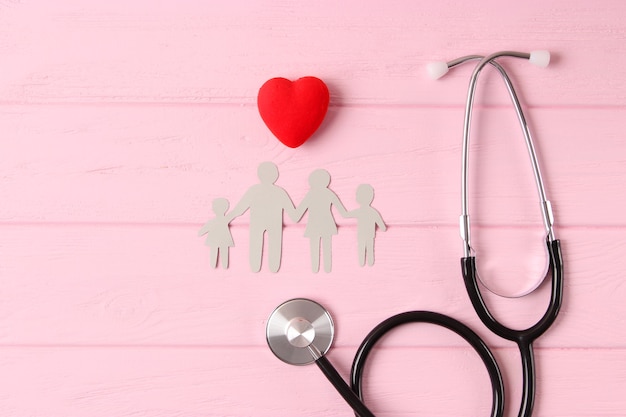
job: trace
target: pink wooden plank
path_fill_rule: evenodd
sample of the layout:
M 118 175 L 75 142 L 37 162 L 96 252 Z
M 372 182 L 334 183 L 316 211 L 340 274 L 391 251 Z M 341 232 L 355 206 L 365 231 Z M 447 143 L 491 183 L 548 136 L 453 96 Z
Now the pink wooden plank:
M 624 78 L 617 58 L 625 53 L 623 18 L 626 7 L 621 0 L 598 1 L 591 7 L 584 2 L 534 0 L 514 5 L 487 0 L 485 8 L 472 3 L 430 6 L 405 0 L 392 6 L 383 3 L 364 6 L 359 1 L 284 4 L 272 1 L 255 2 L 235 1 L 222 4 L 188 1 L 179 6 L 177 2 L 164 2 L 159 6 L 133 5 L 119 0 L 88 6 L 74 0 L 45 1 L 39 0 L 7 6 L 0 17 L 0 52 L 3 57 L 3 70 L 0 76 L 0 96 L 3 102 L 47 103 L 68 102 L 153 102 L 252 103 L 261 84 L 271 77 L 317 75 L 330 83 L 334 105 L 375 104 L 460 105 L 470 69 L 462 70 L 445 82 L 432 83 L 423 71 L 427 62 L 437 59 L 452 59 L 462 55 L 508 49 L 550 49 L 555 53 L 554 68 L 546 70 L 511 63 L 515 76 L 524 77 L 524 94 L 532 105 L 596 105 L 623 106 L 626 102 Z M 488 104 L 503 104 L 503 95 L 489 95 Z
M 489 333 L 479 322 L 465 292 L 460 274 L 461 242 L 455 229 L 443 227 L 410 228 L 393 226 L 377 237 L 376 264 L 371 268 L 360 268 L 357 261 L 355 228 L 343 227 L 333 241 L 333 272 L 314 274 L 310 271 L 308 241 L 302 236 L 304 227 L 286 227 L 282 267 L 278 274 L 267 273 L 267 264 L 259 274 L 250 273 L 248 265 L 248 231 L 246 227 L 233 227 L 236 245 L 231 252 L 231 269 L 210 269 L 208 249 L 195 234 L 200 224 L 195 227 L 161 226 L 4 226 L 0 235 L 0 275 L 3 279 L 0 295 L 0 342 L 5 345 L 163 345 L 256 346 L 264 344 L 265 321 L 273 309 L 285 300 L 295 297 L 314 298 L 328 307 L 336 318 L 338 329 L 337 343 L 341 346 L 356 346 L 371 328 L 390 315 L 417 309 L 439 311 L 466 322 L 495 346 L 510 345 Z M 562 313 L 554 328 L 539 342 L 540 347 L 626 347 L 626 333 L 614 331 L 625 311 L 621 269 L 613 262 L 621 256 L 624 247 L 621 230 L 567 229 L 562 231 L 566 276 L 565 300 Z M 525 285 L 527 275 L 536 280 L 542 263 L 527 256 L 534 249 L 541 250 L 541 240 L 521 240 L 506 253 L 500 252 L 496 260 L 490 250 L 479 260 L 494 261 L 496 278 L 505 279 L 519 286 Z M 522 327 L 533 324 L 545 309 L 549 285 L 527 298 L 515 300 L 487 297 L 494 312 L 507 325 Z M 457 346 L 460 342 L 454 338 L 429 337 L 434 329 L 426 329 L 416 342 L 428 346 Z M 406 338 L 398 336 L 393 345 L 406 346 Z M 491 249 L 503 244 L 503 240 L 492 243 Z
M 316 168 L 327 168 L 333 177 L 332 187 L 348 205 L 355 205 L 354 192 L 359 183 L 371 183 L 376 191 L 375 204 L 389 224 L 456 224 L 460 210 L 460 183 L 462 110 L 434 108 L 412 109 L 350 108 L 332 109 L 320 133 L 300 148 L 290 150 L 278 142 L 264 126 L 254 107 L 158 106 L 9 106 L 1 108 L 0 131 L 11 133 L 0 145 L 0 195 L 8 204 L 0 204 L 0 219 L 5 222 L 144 222 L 201 223 L 210 214 L 211 200 L 223 196 L 234 204 L 256 180 L 256 167 L 263 160 L 275 161 L 282 174 L 278 181 L 298 202 L 308 190 L 307 176 Z M 623 110 L 597 109 L 572 110 L 534 109 L 529 113 L 547 186 L 559 225 L 622 226 L 626 207 L 621 197 L 626 169 L 620 156 L 626 153 L 622 134 L 626 117 Z M 511 109 L 490 109 L 476 114 L 472 143 L 472 211 L 474 222 L 490 225 L 526 225 L 540 223 L 538 201 L 523 141 Z
M 556 326 L 538 342 L 539 387 L 536 416 L 611 417 L 624 415 L 625 363 L 623 259 L 624 109 L 624 2 L 617 0 L 502 3 L 494 0 L 463 3 L 320 1 L 145 2 L 58 0 L 0 1 L 0 200 L 0 372 L 4 377 L 0 397 L 0 416 L 238 416 L 347 415 L 350 411 L 315 368 L 292 368 L 277 361 L 264 345 L 264 323 L 272 308 L 291 296 L 311 296 L 328 306 L 337 320 L 337 347 L 330 356 L 345 375 L 356 345 L 375 324 L 391 314 L 415 308 L 433 309 L 462 319 L 486 338 L 505 368 L 510 401 L 507 415 L 514 415 L 520 387 L 517 352 L 482 328 L 467 300 L 459 274 L 460 243 L 457 230 L 461 118 L 469 67 L 434 83 L 423 72 L 426 61 L 491 50 L 548 48 L 556 53 L 553 67 L 536 69 L 522 62 L 507 62 L 530 111 L 566 257 L 566 301 Z M 235 220 L 235 242 L 231 270 L 209 270 L 207 249 L 195 235 L 216 196 L 236 201 L 254 178 L 255 166 L 264 159 L 277 162 L 283 174 L 279 182 L 300 200 L 311 169 L 325 167 L 333 174 L 333 187 L 348 205 L 359 182 L 371 182 L 377 190 L 375 203 L 391 226 L 377 241 L 377 266 L 366 270 L 356 266 L 354 224 L 340 220 L 340 233 L 334 240 L 334 272 L 314 275 L 308 271 L 308 251 L 302 225 L 287 224 L 284 264 L 280 274 L 251 274 L 247 267 L 247 218 Z M 477 224 L 474 243 L 494 276 L 528 276 L 538 265 L 535 195 L 529 177 L 518 134 L 499 81 L 489 72 L 482 83 L 478 101 L 489 113 L 477 113 L 475 147 L 482 159 L 472 159 L 477 187 L 471 211 Z M 487 381 L 475 357 L 454 336 L 439 329 L 408 326 L 386 339 L 369 371 L 367 395 L 377 415 L 488 415 Z M 259 121 L 253 100 L 262 81 L 277 76 L 317 75 L 328 82 L 332 93 L 330 116 L 317 138 L 304 147 L 293 151 L 278 145 Z M 548 288 L 523 300 L 488 299 L 496 314 L 515 327 L 532 322 L 543 309 Z
M 315 366 L 293 367 L 280 362 L 265 347 L 241 349 L 177 349 L 165 348 L 143 349 L 115 348 L 2 348 L 0 363 L 3 375 L 12 375 L 12 383 L 6 385 L 0 398 L 2 414 L 17 417 L 37 415 L 56 416 L 80 415 L 99 416 L 227 416 L 344 416 L 351 412 Z M 490 397 L 488 378 L 477 356 L 468 349 L 383 349 L 375 351 L 367 371 L 366 392 L 368 405 L 380 416 L 430 415 L 443 416 L 464 416 L 489 415 Z M 626 385 L 626 371 L 623 350 L 608 351 L 596 356 L 590 350 L 537 350 L 539 382 L 535 415 L 571 416 L 575 417 L 618 416 L 626 404 L 622 395 Z M 507 415 L 514 415 L 519 397 L 519 370 L 517 353 L 513 348 L 495 351 L 508 383 L 509 403 Z M 349 370 L 353 350 L 337 348 L 328 355 L 343 375 Z

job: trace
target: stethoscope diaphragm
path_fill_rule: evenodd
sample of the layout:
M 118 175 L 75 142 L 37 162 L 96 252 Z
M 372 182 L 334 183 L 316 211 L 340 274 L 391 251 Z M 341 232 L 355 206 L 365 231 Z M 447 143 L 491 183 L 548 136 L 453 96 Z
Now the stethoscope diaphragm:
M 320 354 L 324 355 L 329 349 L 332 343 L 334 335 L 334 323 L 328 311 L 318 303 L 308 299 L 298 298 L 284 302 L 273 311 L 267 321 L 266 332 L 267 342 L 272 352 L 282 361 L 293 365 L 306 365 L 314 362 Z

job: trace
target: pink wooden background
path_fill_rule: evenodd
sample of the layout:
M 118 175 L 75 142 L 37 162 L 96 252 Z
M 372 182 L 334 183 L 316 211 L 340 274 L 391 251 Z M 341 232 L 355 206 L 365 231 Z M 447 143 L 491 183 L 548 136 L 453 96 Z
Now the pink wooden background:
M 489 333 L 478 320 L 463 289 L 459 270 L 460 150 L 464 98 L 471 68 L 459 68 L 440 81 L 429 80 L 424 69 L 427 61 L 507 49 L 553 51 L 553 65 L 544 70 L 518 61 L 503 61 L 520 88 L 534 134 L 564 250 L 566 277 L 564 310 L 553 328 L 536 345 L 539 382 L 536 417 L 623 416 L 626 411 L 626 305 L 625 264 L 626 96 L 626 2 L 554 0 L 449 2 L 387 1 L 158 1 L 0 0 L 0 415 L 13 417 L 346 416 L 351 412 L 315 367 L 291 367 L 278 361 L 265 346 L 265 318 L 281 301 L 298 296 L 314 298 L 329 307 L 337 323 L 336 343 L 328 358 L 346 375 L 357 346 L 373 326 L 385 318 L 405 310 L 426 309 L 454 315 L 485 337 L 503 367 L 508 393 L 507 415 L 516 415 L 521 385 L 517 349 Z M 326 168 L 333 177 L 332 187 L 349 208 L 355 208 L 354 190 L 365 181 L 376 188 L 375 204 L 390 227 L 377 237 L 377 262 L 372 269 L 357 266 L 354 222 L 338 218 L 340 233 L 333 239 L 333 273 L 311 274 L 304 225 L 286 222 L 283 264 L 278 274 L 248 272 L 247 216 L 234 220 L 230 270 L 210 270 L 207 248 L 195 233 L 211 214 L 211 200 L 225 196 L 233 206 L 255 180 L 258 162 L 274 161 L 282 173 L 278 181 L 298 203 L 307 191 L 307 177 L 314 168 Z M 474 129 L 472 195 L 476 244 L 500 285 L 509 292 L 529 284 L 543 269 L 542 235 L 537 200 L 521 136 L 499 79 L 487 70 L 480 85 Z M 488 378 L 478 358 L 459 338 L 435 327 L 414 325 L 385 339 L 367 372 L 366 401 L 379 416 L 488 416 L 490 401 Z M 293 79 L 309 74 L 324 79 L 332 92 L 329 114 L 317 136 L 298 149 L 288 149 L 275 140 L 259 118 L 254 100 L 261 83 L 277 75 Z M 512 326 L 534 323 L 544 309 L 548 288 L 521 300 L 489 299 L 496 313 Z

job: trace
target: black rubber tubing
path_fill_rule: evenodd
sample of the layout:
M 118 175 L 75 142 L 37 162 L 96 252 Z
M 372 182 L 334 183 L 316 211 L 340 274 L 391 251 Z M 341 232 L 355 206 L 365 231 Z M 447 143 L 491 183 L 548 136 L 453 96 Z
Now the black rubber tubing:
M 376 344 L 385 334 L 399 326 L 411 323 L 427 323 L 442 326 L 456 333 L 469 343 L 482 359 L 490 378 L 492 389 L 491 417 L 502 417 L 504 413 L 504 387 L 500 369 L 492 353 L 486 344 L 473 330 L 454 318 L 438 313 L 427 311 L 410 311 L 393 316 L 383 321 L 370 332 L 359 347 L 352 365 L 350 387 L 343 379 L 329 361 L 323 355 L 316 360 L 316 364 L 354 411 L 357 417 L 376 417 L 364 403 L 362 382 L 365 365 L 369 355 Z M 461 262 L 464 280 L 469 297 L 481 321 L 496 335 L 517 343 L 522 360 L 523 380 L 523 388 L 522 399 L 518 416 L 529 417 L 532 413 L 534 402 L 536 379 L 532 343 L 552 325 L 559 313 L 563 296 L 563 264 L 559 240 L 547 241 L 550 260 L 550 271 L 552 275 L 552 288 L 550 302 L 544 315 L 535 325 L 525 330 L 514 330 L 501 325 L 490 313 L 479 290 L 474 257 L 461 258 Z

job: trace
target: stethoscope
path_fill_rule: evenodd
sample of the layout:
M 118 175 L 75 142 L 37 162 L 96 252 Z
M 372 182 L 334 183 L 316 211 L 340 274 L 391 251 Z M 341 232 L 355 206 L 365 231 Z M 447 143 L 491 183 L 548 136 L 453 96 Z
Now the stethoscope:
M 553 324 L 560 309 L 563 293 L 563 266 L 559 240 L 555 238 L 551 205 L 547 198 L 535 150 L 520 103 L 510 79 L 504 69 L 496 60 L 501 57 L 513 57 L 525 59 L 539 66 L 547 67 L 550 57 L 547 51 L 527 53 L 505 51 L 495 53 L 488 56 L 470 55 L 448 62 L 430 64 L 429 71 L 432 78 L 439 78 L 451 68 L 472 60 L 479 60 L 470 80 L 465 110 L 463 134 L 462 205 L 460 227 L 464 250 L 461 266 L 465 286 L 472 304 L 478 315 L 487 328 L 500 337 L 516 343 L 520 352 L 523 376 L 522 397 L 518 417 L 528 417 L 532 415 L 536 386 L 533 342 Z M 468 191 L 469 135 L 474 98 L 478 77 L 483 68 L 489 63 L 500 73 L 509 93 L 526 141 L 540 198 L 549 262 L 548 274 L 552 275 L 552 285 L 549 305 L 543 317 L 534 325 L 524 330 L 515 330 L 503 325 L 490 313 L 479 288 L 475 257 L 470 242 L 470 219 L 468 211 Z M 346 383 L 325 356 L 331 346 L 334 335 L 334 323 L 328 311 L 318 303 L 309 299 L 297 298 L 285 302 L 274 310 L 267 321 L 266 334 L 268 345 L 277 357 L 288 364 L 301 365 L 316 363 L 325 375 L 359 417 L 375 417 L 363 402 L 362 378 L 367 358 L 378 341 L 390 330 L 408 323 L 422 322 L 442 326 L 458 334 L 471 345 L 481 358 L 488 372 L 492 388 L 492 417 L 502 416 L 504 411 L 504 389 L 501 371 L 491 351 L 482 339 L 471 329 L 452 317 L 429 311 L 413 311 L 402 313 L 386 319 L 370 332 L 357 350 L 351 371 L 350 386 Z

